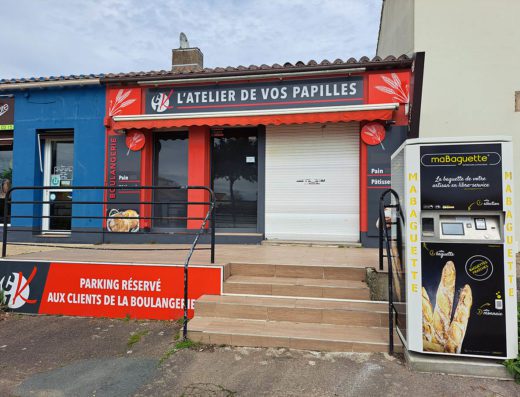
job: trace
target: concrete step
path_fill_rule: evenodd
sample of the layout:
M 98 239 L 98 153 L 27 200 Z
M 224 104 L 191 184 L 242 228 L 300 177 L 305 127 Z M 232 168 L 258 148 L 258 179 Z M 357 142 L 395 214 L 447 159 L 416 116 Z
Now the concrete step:
M 294 246 L 317 247 L 342 248 L 361 248 L 362 244 L 358 242 L 333 241 L 307 240 L 285 240 L 271 239 L 269 240 L 263 240 L 260 244 L 267 246 Z
M 388 348 L 388 329 L 380 327 L 357 327 L 342 325 L 286 322 L 282 321 L 269 321 L 231 318 L 197 317 L 188 323 L 189 337 L 194 341 L 218 345 L 222 344 L 238 346 L 273 347 L 280 347 L 309 350 L 355 352 L 386 352 Z M 396 351 L 401 351 L 401 346 L 397 337 L 396 340 Z
M 196 317 L 214 317 L 252 319 L 270 321 L 285 321 L 307 323 L 315 323 L 373 327 L 385 327 L 388 323 L 388 307 L 387 303 L 337 300 L 289 298 L 291 297 L 280 297 L 241 296 L 235 295 L 205 295 L 196 301 Z
M 409 368 L 417 372 L 447 374 L 462 376 L 467 376 L 505 380 L 514 380 L 513 376 L 506 369 L 501 360 L 465 357 L 449 356 L 439 356 L 428 354 L 422 354 L 405 350 L 405 359 Z
M 364 281 L 366 272 L 365 267 L 353 266 L 305 265 L 277 264 L 263 264 L 241 263 L 231 263 L 231 275 L 255 276 L 278 277 L 298 277 L 320 279 L 336 279 L 360 281 Z
M 223 289 L 226 294 L 270 295 L 279 296 L 311 297 L 318 298 L 349 299 L 369 300 L 369 289 L 366 284 L 361 281 L 330 279 L 324 279 L 285 277 L 245 276 L 232 274 L 224 283 Z

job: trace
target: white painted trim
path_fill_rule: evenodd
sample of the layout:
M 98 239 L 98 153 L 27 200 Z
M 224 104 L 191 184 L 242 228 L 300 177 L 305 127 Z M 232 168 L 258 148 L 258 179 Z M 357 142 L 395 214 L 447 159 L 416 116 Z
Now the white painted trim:
M 357 105 L 334 106 L 314 108 L 300 108 L 259 110 L 239 111 L 212 112 L 181 114 L 150 114 L 128 115 L 114 116 L 113 120 L 117 122 L 126 121 L 164 120 L 188 119 L 195 118 L 241 117 L 254 116 L 281 115 L 322 113 L 339 112 L 370 111 L 373 110 L 395 110 L 399 108 L 399 103 L 391 103 L 387 104 Z
M 43 179 L 43 186 L 50 186 L 51 170 L 52 144 L 52 139 L 44 139 L 43 143 L 44 145 L 44 152 Z M 42 232 L 49 232 L 50 218 L 48 218 L 50 211 L 50 204 L 43 204 L 42 211 L 43 218 L 42 219 Z M 46 188 L 43 192 L 42 197 L 43 201 L 49 201 L 50 193 Z
M 302 76 L 324 75 L 333 74 L 341 74 L 343 73 L 349 75 L 353 73 L 358 73 L 366 71 L 366 68 L 362 67 L 356 67 L 354 68 L 347 68 L 331 70 L 298 72 L 285 72 L 277 73 L 259 74 L 236 76 L 211 77 L 203 78 L 183 78 L 163 80 L 138 81 L 137 84 L 142 85 L 165 85 L 182 84 L 196 82 L 207 82 L 230 81 L 243 81 L 251 80 L 279 78 L 287 77 Z M 173 65 L 174 67 L 181 65 Z
M 44 144 L 44 155 L 43 178 L 43 186 L 50 186 L 50 181 L 52 172 L 51 168 L 52 156 L 52 142 L 61 141 L 70 141 L 70 137 L 56 138 L 46 138 L 43 134 Z M 68 235 L 72 232 L 64 230 L 50 230 L 50 218 L 47 217 L 50 215 L 50 203 L 43 204 L 42 211 L 43 218 L 42 219 L 42 234 L 59 234 Z M 49 201 L 50 195 L 53 191 L 64 192 L 72 192 L 72 189 L 60 189 L 58 190 L 50 188 L 48 189 L 44 189 L 42 195 L 43 201 Z
M 68 86 L 77 86 L 96 85 L 100 85 L 100 79 L 79 79 L 75 80 L 64 80 L 48 81 L 16 83 L 0 84 L 0 90 L 17 90 L 35 88 L 55 87 Z

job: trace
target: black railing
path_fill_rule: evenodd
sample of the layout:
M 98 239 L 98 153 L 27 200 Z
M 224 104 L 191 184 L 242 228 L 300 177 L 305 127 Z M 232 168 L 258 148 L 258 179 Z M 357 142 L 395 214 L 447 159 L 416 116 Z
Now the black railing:
M 384 259 L 387 258 L 388 276 L 388 309 L 389 331 L 389 353 L 393 355 L 394 349 L 394 314 L 397 322 L 398 312 L 394 303 L 393 272 L 394 265 L 392 260 L 400 260 L 400 257 L 395 258 L 393 254 L 391 245 L 395 243 L 398 256 L 401 248 L 400 233 L 400 224 L 404 220 L 401 208 L 398 194 L 392 189 L 387 189 L 382 194 L 380 198 L 379 215 L 379 262 L 380 270 L 383 271 Z M 393 204 L 386 204 L 388 195 L 393 196 Z M 388 216 L 387 209 L 395 211 L 395 216 Z M 393 238 L 391 231 L 394 226 L 397 230 Z
M 40 220 L 39 230 L 43 232 L 42 225 L 44 219 L 60 219 L 71 223 L 71 233 L 78 234 L 94 234 L 153 235 L 165 235 L 172 238 L 171 243 L 177 243 L 173 239 L 174 235 L 193 236 L 193 240 L 188 248 L 129 248 L 69 247 L 74 249 L 111 250 L 140 250 L 159 251 L 184 250 L 188 251 L 184 264 L 184 313 L 183 336 L 185 340 L 187 336 L 188 306 L 188 273 L 189 263 L 195 250 L 205 250 L 209 248 L 196 248 L 202 234 L 210 233 L 210 262 L 215 263 L 215 196 L 212 190 L 204 186 L 101 186 L 81 186 L 61 187 L 39 186 L 20 186 L 12 188 L 6 193 L 4 205 L 4 215 L 11 208 L 9 219 L 4 219 L 2 241 L 2 257 L 7 256 L 7 245 L 36 245 L 31 243 L 17 242 L 9 242 L 8 233 L 19 232 L 34 232 L 34 225 L 29 228 L 17 226 L 17 219 Z M 180 191 L 206 191 L 209 197 L 208 201 L 159 201 L 149 200 L 137 201 L 83 200 L 22 200 L 13 200 L 13 192 L 20 191 L 40 192 L 41 196 L 45 191 L 62 192 L 93 191 L 119 191 L 117 190 L 136 191 L 151 191 L 153 197 L 155 191 L 161 190 Z M 117 212 L 112 214 L 113 208 L 106 207 L 130 206 L 141 209 L 141 206 L 150 206 L 148 213 L 153 214 L 153 205 L 162 204 L 180 206 L 206 206 L 207 210 L 204 216 L 143 216 L 134 210 L 135 215 Z M 200 226 L 194 230 L 167 230 L 158 231 L 153 229 L 153 222 L 158 220 L 167 221 L 175 220 L 190 221 L 200 221 Z M 33 207 L 30 214 L 24 213 L 18 216 L 21 206 L 30 205 L 56 205 L 70 205 L 70 214 L 60 215 L 40 215 L 38 210 Z M 74 215 L 74 207 L 74 206 L 105 205 L 103 215 Z M 91 228 L 95 230 L 82 230 L 78 228 L 74 228 L 72 222 L 75 219 L 103 220 L 101 227 Z M 117 230 L 109 226 L 124 222 L 128 227 L 127 221 L 137 224 L 125 231 Z M 148 220 L 150 224 L 142 229 L 140 221 Z M 54 245 L 60 248 L 70 248 L 65 245 Z M 41 247 L 47 244 L 36 244 Z

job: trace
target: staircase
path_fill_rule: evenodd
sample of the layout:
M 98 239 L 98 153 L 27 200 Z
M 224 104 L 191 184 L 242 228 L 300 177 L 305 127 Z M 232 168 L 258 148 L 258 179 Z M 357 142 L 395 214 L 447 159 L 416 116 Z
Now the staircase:
M 189 339 L 205 343 L 242 346 L 277 347 L 326 351 L 369 352 L 384 352 L 388 350 L 388 304 L 369 301 L 369 289 L 364 282 L 365 268 L 355 267 L 233 263 L 229 265 L 229 274 L 224 283 L 224 294 L 220 296 L 206 295 L 196 301 L 195 316 L 189 323 Z

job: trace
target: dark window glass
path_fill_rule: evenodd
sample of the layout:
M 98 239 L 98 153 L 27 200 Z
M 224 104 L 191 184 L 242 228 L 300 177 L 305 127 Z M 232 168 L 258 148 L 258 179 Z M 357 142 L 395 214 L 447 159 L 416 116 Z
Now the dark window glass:
M 63 187 L 72 186 L 73 172 L 73 161 L 74 145 L 73 141 L 51 141 L 51 174 L 60 176 L 60 181 L 59 186 Z M 50 217 L 49 222 L 49 230 L 71 230 L 72 200 L 72 193 L 65 191 L 53 191 L 51 190 L 49 194 L 50 207 L 49 212 Z M 54 204 L 53 201 L 59 201 Z
M 8 216 L 10 212 L 10 208 L 8 208 L 8 214 L 5 214 L 4 211 L 5 196 L 7 192 L 11 186 L 12 178 L 12 167 L 13 145 L 12 140 L 7 140 L 3 141 L 0 141 L 0 206 L 0 223 L 4 223 L 6 215 Z
M 187 185 L 188 165 L 188 132 L 167 132 L 165 133 L 157 133 L 155 141 L 155 184 L 159 186 L 170 186 L 174 187 L 178 186 Z M 177 217 L 187 217 L 187 208 L 186 204 L 170 204 L 170 202 L 183 202 L 187 201 L 187 193 L 185 189 L 165 190 L 155 190 L 154 200 L 162 203 L 154 205 L 154 217 L 160 217 L 164 219 L 155 219 L 153 223 L 155 227 L 186 228 L 186 219 L 170 219 Z
M 258 176 L 258 146 L 256 129 L 230 129 L 214 134 L 213 140 L 213 187 L 216 197 L 216 228 L 235 228 L 256 229 L 257 221 L 257 196 L 258 188 L 257 184 Z
M 49 230 L 71 230 L 71 222 L 72 208 L 71 203 L 72 195 L 70 191 L 56 191 L 49 193 L 50 209 Z M 53 201 L 58 201 L 57 203 L 53 203 Z
M 74 145 L 73 141 L 52 141 L 52 151 L 51 170 L 51 174 L 55 174 L 60 175 L 60 186 L 71 186 L 73 177 L 73 159 Z

